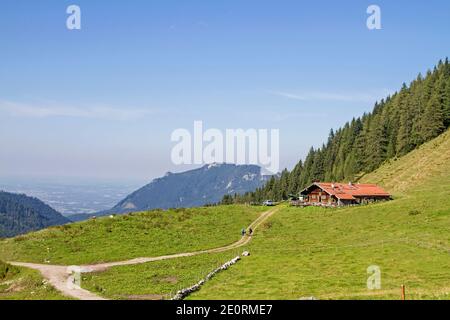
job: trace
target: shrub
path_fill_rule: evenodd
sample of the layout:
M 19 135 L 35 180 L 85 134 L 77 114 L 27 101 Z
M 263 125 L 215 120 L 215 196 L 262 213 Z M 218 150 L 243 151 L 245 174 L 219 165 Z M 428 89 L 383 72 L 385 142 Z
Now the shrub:
M 418 215 L 422 213 L 418 210 L 411 210 L 410 212 L 409 210 L 409 215 L 412 216 Z
M 24 241 L 28 239 L 26 235 L 20 235 L 18 236 L 17 236 L 14 238 L 13 239 L 14 242 L 20 242 Z
M 8 264 L 1 261 L 0 262 L 0 280 L 2 280 L 6 278 L 8 276 L 12 276 L 19 273 L 19 269 L 14 266 Z

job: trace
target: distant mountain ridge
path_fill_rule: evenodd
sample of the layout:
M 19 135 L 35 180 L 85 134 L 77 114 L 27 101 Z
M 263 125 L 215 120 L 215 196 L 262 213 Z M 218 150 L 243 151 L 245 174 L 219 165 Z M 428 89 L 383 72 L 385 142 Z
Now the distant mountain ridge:
M 139 189 L 128 196 L 111 209 L 100 214 L 117 213 L 125 213 L 136 211 L 185 207 L 196 207 L 219 202 L 225 194 L 241 194 L 252 191 L 261 186 L 267 181 L 268 177 L 261 174 L 261 167 L 254 165 L 245 165 L 223 164 L 213 163 L 197 169 L 179 173 L 173 173 L 169 172 L 163 177 L 155 179 L 150 183 Z
M 21 234 L 46 228 L 52 226 L 65 224 L 71 221 L 64 217 L 58 212 L 37 198 L 30 197 L 23 194 L 17 194 L 0 191 L 0 237 L 12 237 Z

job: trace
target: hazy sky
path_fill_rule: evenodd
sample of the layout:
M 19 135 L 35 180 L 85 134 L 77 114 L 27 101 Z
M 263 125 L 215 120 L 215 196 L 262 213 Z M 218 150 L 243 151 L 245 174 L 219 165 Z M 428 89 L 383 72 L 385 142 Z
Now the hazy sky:
M 0 176 L 30 175 L 149 180 L 166 172 L 187 169 L 174 166 L 170 161 L 171 132 L 178 128 L 192 129 L 194 120 L 202 120 L 206 128 L 279 128 L 281 139 L 281 165 L 290 168 L 306 154 L 311 145 L 318 146 L 326 139 L 330 128 L 336 128 L 352 118 L 372 109 L 374 102 L 401 87 L 402 82 L 409 82 L 450 53 L 450 1 L 303 1 L 295 0 L 157 1 L 13 0 L 1 2 L 0 8 Z M 66 8 L 71 4 L 80 5 L 82 14 L 82 30 L 69 31 L 66 27 Z M 381 6 L 382 30 L 368 30 L 366 9 L 371 3 Z

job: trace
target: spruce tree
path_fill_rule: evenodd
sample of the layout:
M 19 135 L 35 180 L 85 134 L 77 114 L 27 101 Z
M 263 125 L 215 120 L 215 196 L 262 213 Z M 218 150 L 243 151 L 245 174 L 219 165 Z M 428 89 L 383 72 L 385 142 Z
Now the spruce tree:
M 409 99 L 410 98 L 409 94 L 408 89 L 405 84 L 404 85 L 398 96 L 398 105 L 397 107 L 400 115 L 396 140 L 396 150 L 390 150 L 390 145 L 388 145 L 387 158 L 393 157 L 396 153 L 401 156 L 407 153 L 412 150 L 412 145 L 411 137 L 413 122 L 413 115 L 412 104 Z M 394 142 L 394 138 L 388 143 L 393 144 Z M 393 151 L 397 151 L 395 152 L 392 154 Z
M 442 107 L 437 93 L 436 92 L 432 94 L 426 106 L 422 122 L 422 135 L 425 142 L 436 137 L 443 132 L 444 128 L 444 117 Z

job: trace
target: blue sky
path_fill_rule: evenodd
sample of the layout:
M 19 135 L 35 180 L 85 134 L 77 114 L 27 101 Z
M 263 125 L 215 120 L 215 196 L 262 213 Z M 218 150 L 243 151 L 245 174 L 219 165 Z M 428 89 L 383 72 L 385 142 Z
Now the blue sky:
M 306 154 L 311 145 L 318 146 L 326 139 L 330 128 L 337 128 L 352 118 L 372 109 L 374 102 L 415 78 L 418 72 L 423 72 L 450 54 L 450 1 L 302 1 L 296 0 L 248 1 L 142 1 L 56 0 L 30 1 L 2 1 L 0 12 L 0 176 L 58 176 L 147 181 L 168 171 L 179 171 L 187 168 L 174 166 L 170 159 L 170 133 L 177 128 L 192 129 L 194 120 L 202 120 L 206 128 L 279 128 L 281 138 L 281 166 L 290 168 Z M 66 27 L 66 8 L 71 4 L 80 5 L 82 13 L 82 30 L 69 31 Z M 377 4 L 381 7 L 382 30 L 367 30 L 367 6 Z

